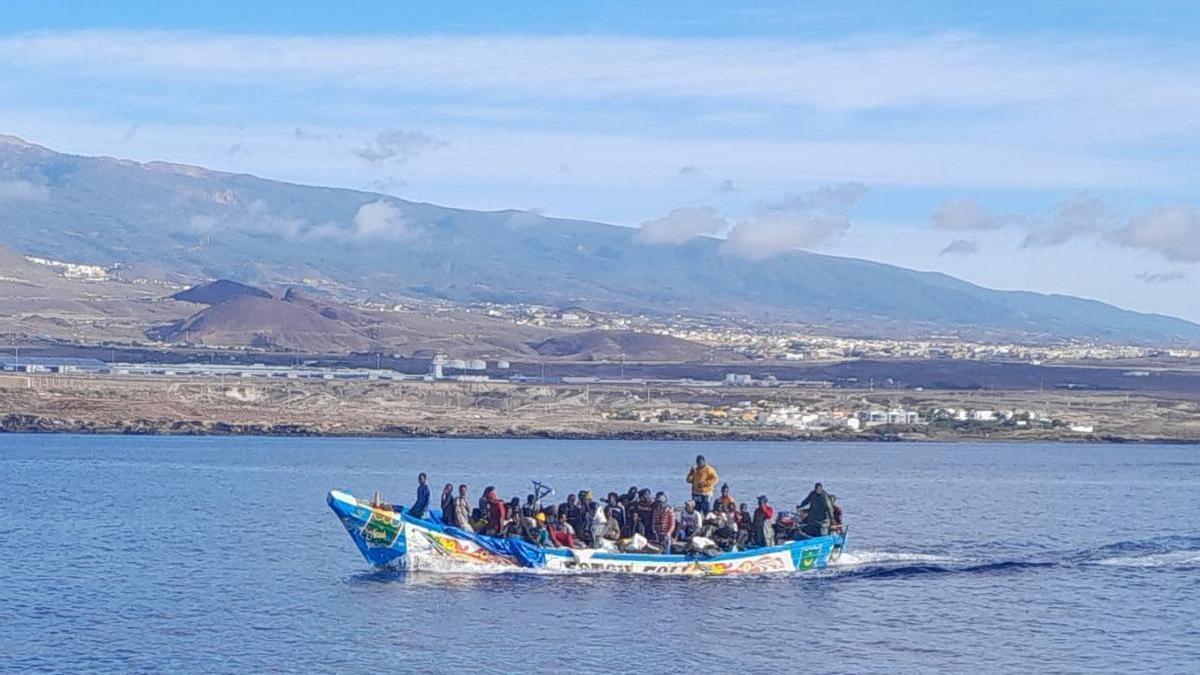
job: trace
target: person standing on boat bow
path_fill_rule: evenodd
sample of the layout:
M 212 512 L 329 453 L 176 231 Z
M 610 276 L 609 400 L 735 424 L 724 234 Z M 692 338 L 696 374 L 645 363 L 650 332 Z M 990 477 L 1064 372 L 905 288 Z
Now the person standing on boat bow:
M 719 480 L 718 474 L 714 467 L 708 465 L 703 455 L 697 455 L 695 466 L 689 469 L 686 479 L 692 486 L 692 499 L 700 511 L 705 514 L 711 512 L 711 502 L 714 490 Z
M 407 512 L 414 517 L 420 519 L 426 518 L 430 499 L 430 490 L 427 483 L 427 473 L 421 472 L 418 477 L 418 481 L 417 498 Z
M 828 535 L 835 511 L 833 505 L 822 484 L 817 482 L 812 491 L 799 506 L 800 509 L 808 509 L 803 525 L 803 532 L 812 537 Z

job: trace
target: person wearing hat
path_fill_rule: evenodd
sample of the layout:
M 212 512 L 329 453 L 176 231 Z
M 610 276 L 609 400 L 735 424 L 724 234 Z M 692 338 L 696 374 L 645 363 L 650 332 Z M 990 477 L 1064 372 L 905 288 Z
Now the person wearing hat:
M 554 543 L 546 526 L 547 518 L 544 512 L 538 511 L 533 518 L 534 523 L 531 532 L 536 544 L 543 547 L 553 547 Z
M 702 455 L 697 455 L 695 465 L 689 469 L 686 479 L 691 485 L 692 497 L 700 511 L 705 514 L 711 512 L 711 502 L 714 490 L 719 480 L 717 470 L 706 462 L 706 458 Z
M 664 554 L 671 554 L 671 543 L 676 527 L 676 518 L 674 509 L 670 505 L 664 492 L 659 491 L 656 495 L 653 510 L 654 537 L 652 541 L 662 548 Z
M 751 527 L 751 541 L 754 545 L 763 547 L 773 546 L 775 542 L 773 522 L 775 514 L 774 508 L 768 502 L 767 495 L 760 495 L 757 499 L 758 505 L 754 512 Z

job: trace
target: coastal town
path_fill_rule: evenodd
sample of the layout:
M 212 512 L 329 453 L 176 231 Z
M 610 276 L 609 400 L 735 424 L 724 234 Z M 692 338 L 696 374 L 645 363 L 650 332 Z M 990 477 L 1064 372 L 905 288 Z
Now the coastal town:
M 730 405 L 714 405 L 697 410 L 684 408 L 660 408 L 637 411 L 617 411 L 605 413 L 607 418 L 635 420 L 641 423 L 743 429 L 768 428 L 831 433 L 843 432 L 856 433 L 868 430 L 897 430 L 931 428 L 947 430 L 957 429 L 978 431 L 1035 429 L 1048 431 L 1055 430 L 1078 434 L 1091 434 L 1096 432 L 1095 424 L 1068 420 L 1052 416 L 1042 411 L 1010 408 L 1001 410 L 948 407 L 931 407 L 922 411 L 900 408 L 867 407 L 862 409 L 824 409 L 793 405 L 782 405 L 766 400 L 746 400 Z
M 947 359 L 1002 359 L 1029 362 L 1143 359 L 1147 358 L 1200 359 L 1200 349 L 1177 346 L 1157 346 L 1107 343 L 1080 339 L 1018 342 L 1009 340 L 977 341 L 941 331 L 910 339 L 854 336 L 813 332 L 811 326 L 790 331 L 780 326 L 762 327 L 754 322 L 724 317 L 698 317 L 679 314 L 667 318 L 579 308 L 559 309 L 537 305 L 485 303 L 467 306 L 467 310 L 522 325 L 569 328 L 581 330 L 636 331 L 670 336 L 733 352 L 753 359 L 814 362 L 858 358 Z M 390 309 L 400 312 L 411 308 L 395 304 Z M 364 305 L 383 309 L 378 302 Z

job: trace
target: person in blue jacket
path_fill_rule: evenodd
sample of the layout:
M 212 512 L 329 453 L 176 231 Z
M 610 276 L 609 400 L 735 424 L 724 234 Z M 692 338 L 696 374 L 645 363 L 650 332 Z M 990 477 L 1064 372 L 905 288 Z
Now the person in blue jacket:
M 428 508 L 430 497 L 430 490 L 427 484 L 427 474 L 423 472 L 418 475 L 418 481 L 417 496 L 415 501 L 407 512 L 414 517 L 422 519 L 426 518 L 428 514 Z

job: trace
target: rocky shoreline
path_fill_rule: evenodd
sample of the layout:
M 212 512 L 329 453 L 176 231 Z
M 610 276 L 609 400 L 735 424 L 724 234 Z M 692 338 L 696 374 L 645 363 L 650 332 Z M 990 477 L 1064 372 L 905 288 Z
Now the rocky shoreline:
M 0 418 L 0 434 L 63 434 L 157 436 L 218 436 L 388 438 L 528 439 L 652 441 L 858 442 L 1016 442 L 1142 444 L 1200 444 L 1200 439 L 1170 437 L 1061 434 L 948 434 L 906 430 L 886 431 L 878 433 L 823 433 L 741 429 L 694 430 L 661 428 L 596 430 L 533 428 L 486 429 L 465 427 L 410 425 L 354 426 L 325 423 L 235 423 L 219 421 L 184 420 L 170 421 L 138 419 L 103 422 L 13 414 Z

